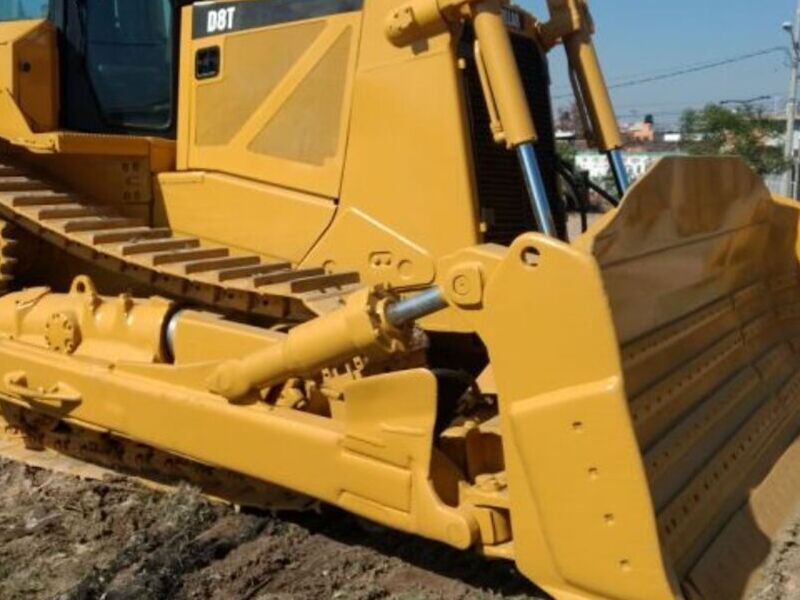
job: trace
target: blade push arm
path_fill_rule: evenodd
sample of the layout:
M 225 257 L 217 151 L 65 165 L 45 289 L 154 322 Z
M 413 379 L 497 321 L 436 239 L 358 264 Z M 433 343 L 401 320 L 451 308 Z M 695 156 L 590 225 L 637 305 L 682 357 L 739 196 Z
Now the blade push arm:
M 539 27 L 540 38 L 548 49 L 554 47 L 559 41 L 563 42 L 568 58 L 571 80 L 579 109 L 588 133 L 588 137 L 600 151 L 607 153 L 620 195 L 624 194 L 629 185 L 621 154 L 622 140 L 609 94 L 592 39 L 594 24 L 586 0 L 547 0 L 551 19 Z

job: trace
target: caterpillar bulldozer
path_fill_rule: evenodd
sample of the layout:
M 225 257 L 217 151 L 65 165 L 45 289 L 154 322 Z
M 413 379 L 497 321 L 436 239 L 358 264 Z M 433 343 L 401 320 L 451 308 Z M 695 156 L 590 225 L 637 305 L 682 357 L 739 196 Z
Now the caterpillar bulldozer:
M 736 158 L 667 158 L 631 186 L 621 158 L 621 139 L 592 40 L 594 25 L 585 0 L 548 0 L 548 15 L 537 17 L 502 0 L 5 0 L 0 7 L 0 408 L 4 429 L 0 454 L 47 464 L 93 464 L 160 482 L 188 480 L 233 503 L 288 509 L 324 502 L 385 526 L 507 561 L 556 599 L 732 598 L 746 595 L 777 534 L 800 507 L 800 306 L 797 205 L 772 194 L 752 171 Z M 567 238 L 565 200 L 572 183 L 556 154 L 547 55 L 561 45 L 566 51 L 571 79 L 589 140 L 608 158 L 622 201 L 573 241 Z

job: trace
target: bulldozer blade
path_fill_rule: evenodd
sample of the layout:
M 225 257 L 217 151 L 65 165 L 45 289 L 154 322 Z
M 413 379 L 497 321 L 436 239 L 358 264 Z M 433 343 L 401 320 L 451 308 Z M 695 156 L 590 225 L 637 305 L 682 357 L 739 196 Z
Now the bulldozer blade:
M 771 196 L 760 179 L 739 159 L 666 159 L 635 185 L 619 210 L 579 242 L 597 259 L 619 342 L 626 396 L 648 483 L 659 535 L 668 569 L 679 579 L 686 597 L 722 599 L 744 596 L 771 549 L 771 541 L 789 517 L 800 513 L 800 442 L 794 441 L 800 431 L 800 290 L 798 275 L 798 204 Z
M 624 201 L 571 246 L 536 234 L 525 234 L 514 242 L 488 275 L 482 310 L 462 310 L 487 346 L 496 382 L 513 533 L 514 557 L 519 570 L 556 598 L 664 600 L 674 598 L 728 599 L 744 597 L 756 579 L 778 530 L 800 509 L 800 300 L 797 204 L 772 196 L 762 182 L 740 159 L 674 158 L 663 160 L 631 188 Z M 477 250 L 460 259 L 491 263 L 490 250 Z

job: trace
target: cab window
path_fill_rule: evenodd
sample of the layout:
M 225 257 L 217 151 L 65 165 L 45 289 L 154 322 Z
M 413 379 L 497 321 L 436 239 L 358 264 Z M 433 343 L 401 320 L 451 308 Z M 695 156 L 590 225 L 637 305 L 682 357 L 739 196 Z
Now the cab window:
M 170 0 L 87 0 L 85 4 L 85 61 L 87 73 L 103 120 L 111 127 L 155 131 L 169 129 L 172 123 L 173 89 L 173 37 L 172 6 Z
M 49 4 L 48 0 L 2 0 L 0 3 L 0 21 L 25 20 L 47 18 L 49 11 Z

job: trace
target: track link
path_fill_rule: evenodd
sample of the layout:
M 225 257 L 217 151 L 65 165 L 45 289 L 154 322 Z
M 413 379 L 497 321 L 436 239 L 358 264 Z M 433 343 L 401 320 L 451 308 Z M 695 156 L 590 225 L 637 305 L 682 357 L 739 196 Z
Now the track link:
M 166 227 L 153 227 L 142 220 L 125 216 L 118 206 L 100 204 L 37 175 L 28 168 L 0 163 L 0 294 L 10 283 L 14 262 L 12 229 L 17 226 L 83 260 L 152 287 L 160 293 L 224 310 L 254 314 L 286 320 L 304 320 L 340 306 L 343 297 L 360 285 L 358 272 L 331 273 L 321 268 L 294 268 L 289 262 L 261 255 L 247 254 L 195 237 L 179 235 Z
M 12 224 L 4 220 L 0 219 L 0 295 L 7 293 L 12 289 L 14 273 L 14 269 L 17 263 L 16 249 L 18 242 L 14 234 L 14 228 Z

